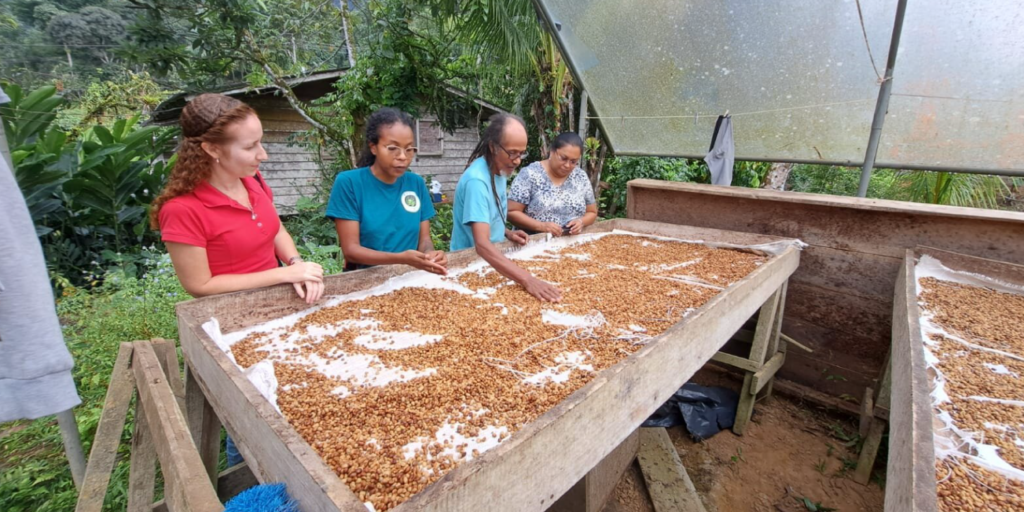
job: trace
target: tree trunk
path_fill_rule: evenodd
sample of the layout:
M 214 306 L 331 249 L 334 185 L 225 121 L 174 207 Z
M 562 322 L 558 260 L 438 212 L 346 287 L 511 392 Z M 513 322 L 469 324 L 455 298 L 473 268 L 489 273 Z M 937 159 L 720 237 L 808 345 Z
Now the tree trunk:
M 69 67 L 72 71 L 73 73 L 73 63 L 72 56 L 70 50 L 70 48 L 66 45 L 64 45 L 64 47 L 66 54 Z
M 783 191 L 790 175 L 794 164 L 790 163 L 773 163 L 762 187 L 762 188 L 767 189 Z

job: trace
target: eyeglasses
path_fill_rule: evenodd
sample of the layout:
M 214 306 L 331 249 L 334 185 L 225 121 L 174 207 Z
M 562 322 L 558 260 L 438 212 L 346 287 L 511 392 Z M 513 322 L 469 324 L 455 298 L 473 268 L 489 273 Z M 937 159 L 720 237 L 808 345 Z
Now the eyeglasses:
M 579 164 L 580 160 L 579 158 L 575 159 L 570 159 L 565 157 L 560 153 L 556 151 L 553 153 L 556 154 L 561 161 L 564 162 L 571 164 L 574 167 Z
M 394 159 L 400 155 L 404 155 L 408 154 L 411 158 L 415 158 L 419 149 L 415 147 L 403 148 L 397 146 L 390 145 L 384 147 Z
M 510 151 L 503 147 L 502 145 L 498 144 L 498 147 L 502 149 L 508 156 L 512 161 L 526 158 L 528 155 L 528 151 L 523 151 L 519 152 L 517 151 Z

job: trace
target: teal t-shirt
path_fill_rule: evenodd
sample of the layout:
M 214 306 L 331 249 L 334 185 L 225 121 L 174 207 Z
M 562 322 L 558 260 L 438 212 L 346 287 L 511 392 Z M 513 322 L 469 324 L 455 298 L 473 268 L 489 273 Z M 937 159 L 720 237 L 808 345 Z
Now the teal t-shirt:
M 411 172 L 406 172 L 393 184 L 386 184 L 374 176 L 368 166 L 340 173 L 335 180 L 328 203 L 326 214 L 327 218 L 359 221 L 360 243 L 364 248 L 391 253 L 418 249 L 421 222 L 435 217 L 435 210 L 423 178 Z
M 507 213 L 506 177 L 499 175 L 493 176 L 498 198 L 498 204 L 496 204 L 491 184 L 491 172 L 484 158 L 480 157 L 472 162 L 460 178 L 456 188 L 453 206 L 453 230 L 450 246 L 452 251 L 474 247 L 471 223 L 486 222 L 490 224 L 490 242 L 495 243 L 504 241 L 505 221 Z

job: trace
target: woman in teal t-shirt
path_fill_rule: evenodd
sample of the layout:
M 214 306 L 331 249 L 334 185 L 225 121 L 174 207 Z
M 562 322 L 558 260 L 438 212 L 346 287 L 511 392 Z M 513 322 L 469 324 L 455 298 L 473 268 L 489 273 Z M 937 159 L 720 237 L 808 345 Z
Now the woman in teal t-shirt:
M 340 173 L 335 180 L 325 216 L 334 220 L 345 260 L 345 271 L 378 265 L 403 264 L 442 275 L 447 273 L 447 259 L 443 252 L 435 250 L 431 239 L 429 221 L 436 214 L 423 178 L 407 170 L 417 152 L 411 116 L 395 109 L 383 108 L 371 115 L 367 121 L 366 136 L 367 145 L 358 163 L 359 168 Z

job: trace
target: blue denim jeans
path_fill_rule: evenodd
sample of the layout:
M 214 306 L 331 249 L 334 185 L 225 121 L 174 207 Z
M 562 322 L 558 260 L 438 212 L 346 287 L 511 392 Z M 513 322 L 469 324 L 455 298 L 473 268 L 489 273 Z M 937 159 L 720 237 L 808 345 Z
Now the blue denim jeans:
M 227 467 L 229 468 L 242 463 L 244 460 L 237 448 L 231 437 L 227 435 L 226 440 L 226 445 Z

